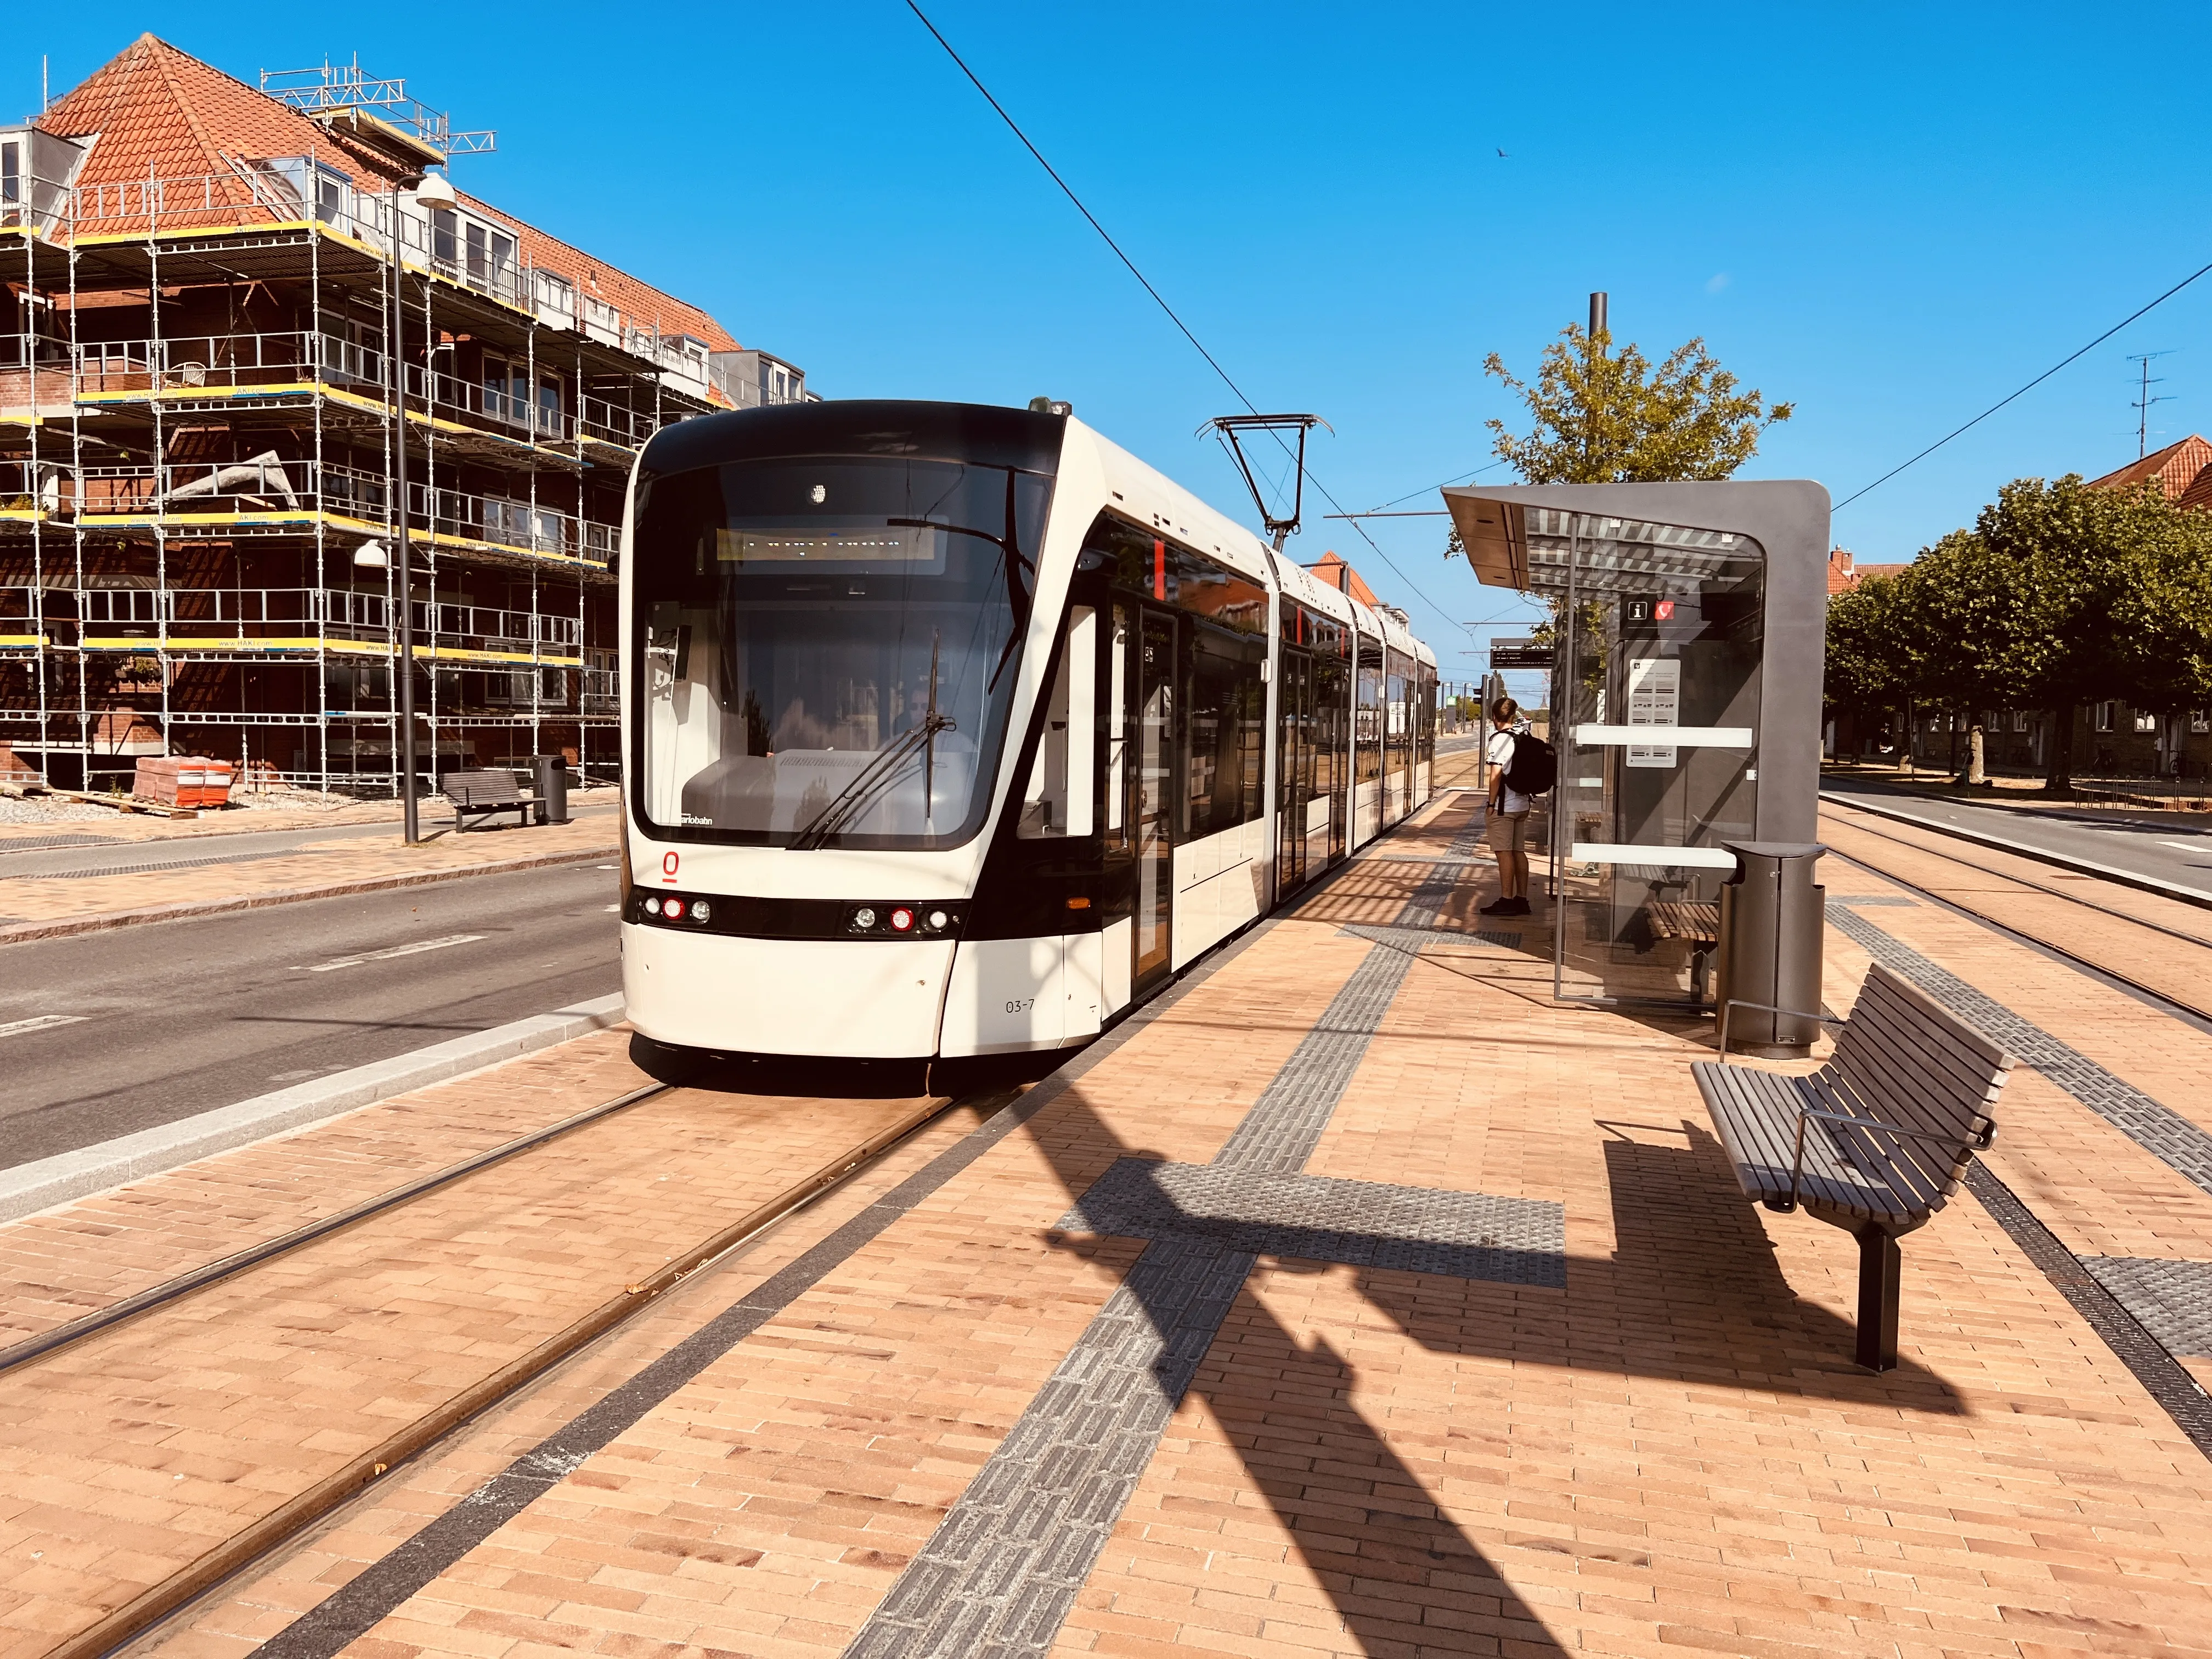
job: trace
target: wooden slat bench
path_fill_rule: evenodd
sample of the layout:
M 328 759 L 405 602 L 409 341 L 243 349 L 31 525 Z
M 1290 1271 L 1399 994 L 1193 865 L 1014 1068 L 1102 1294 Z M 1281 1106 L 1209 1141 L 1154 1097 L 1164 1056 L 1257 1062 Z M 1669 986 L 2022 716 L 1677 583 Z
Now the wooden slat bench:
M 1849 1020 L 1732 1000 L 1720 1010 L 1721 1060 L 1694 1063 L 1693 1074 L 1744 1194 L 1776 1212 L 1799 1210 L 1855 1234 L 1861 1248 L 1857 1360 L 1873 1371 L 1896 1365 L 1900 1256 L 1897 1239 L 1926 1223 L 1956 1189 L 1973 1156 L 1995 1138 L 1995 1101 L 2014 1062 L 2010 1056 L 1886 967 L 1872 966 Z M 1736 1007 L 1796 1014 L 1841 1028 L 1832 1059 L 1810 1075 L 1793 1075 L 1727 1064 L 1728 1018 Z
M 1659 939 L 1686 940 L 1692 946 L 1692 990 L 1701 1003 L 1709 994 L 1712 956 L 1719 939 L 1719 907 L 1717 902 L 1658 901 L 1648 905 L 1645 915 L 1652 933 Z
M 516 812 L 519 823 L 528 824 L 532 808 L 530 800 L 522 793 L 514 774 L 502 770 L 455 770 L 445 774 L 441 790 L 454 805 L 456 832 L 477 826 L 504 811 Z

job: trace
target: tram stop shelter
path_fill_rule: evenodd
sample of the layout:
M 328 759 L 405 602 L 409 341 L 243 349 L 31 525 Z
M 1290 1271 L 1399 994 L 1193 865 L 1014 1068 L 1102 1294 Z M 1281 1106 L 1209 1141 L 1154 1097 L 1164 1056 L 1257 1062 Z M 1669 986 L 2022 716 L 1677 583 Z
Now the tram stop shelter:
M 1713 902 L 1738 863 L 1728 842 L 1812 842 L 1817 818 L 1829 495 L 1817 482 L 1778 481 L 1462 487 L 1442 492 L 1478 580 L 1548 601 L 1555 617 L 1550 728 L 1560 763 L 1547 830 L 1553 888 L 1554 991 L 1562 999 L 1694 1004 L 1702 1000 L 1698 945 L 1680 921 Z

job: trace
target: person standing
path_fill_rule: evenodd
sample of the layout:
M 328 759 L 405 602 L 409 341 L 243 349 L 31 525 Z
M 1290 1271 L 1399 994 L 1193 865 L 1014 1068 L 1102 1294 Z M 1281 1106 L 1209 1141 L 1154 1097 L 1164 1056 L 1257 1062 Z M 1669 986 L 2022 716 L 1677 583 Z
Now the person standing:
M 1507 781 L 1516 739 L 1532 730 L 1514 699 L 1502 696 L 1492 702 L 1490 713 L 1495 729 L 1487 744 L 1486 756 L 1491 768 L 1486 839 L 1498 862 L 1500 894 L 1493 902 L 1480 907 L 1480 915 L 1517 917 L 1532 914 L 1527 896 L 1529 865 L 1526 847 L 1526 831 L 1534 799 L 1510 787 Z

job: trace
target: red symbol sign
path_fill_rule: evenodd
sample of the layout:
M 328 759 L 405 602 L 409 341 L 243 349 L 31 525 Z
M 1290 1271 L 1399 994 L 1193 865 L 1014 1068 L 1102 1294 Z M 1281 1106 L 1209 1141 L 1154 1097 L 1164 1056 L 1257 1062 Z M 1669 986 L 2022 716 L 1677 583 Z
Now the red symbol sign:
M 1663 599 L 1657 602 L 1656 607 L 1656 617 L 1660 620 L 1671 619 L 1675 607 L 1673 599 Z
M 673 883 L 677 878 L 679 862 L 679 854 L 674 849 L 665 854 L 663 861 L 664 882 Z

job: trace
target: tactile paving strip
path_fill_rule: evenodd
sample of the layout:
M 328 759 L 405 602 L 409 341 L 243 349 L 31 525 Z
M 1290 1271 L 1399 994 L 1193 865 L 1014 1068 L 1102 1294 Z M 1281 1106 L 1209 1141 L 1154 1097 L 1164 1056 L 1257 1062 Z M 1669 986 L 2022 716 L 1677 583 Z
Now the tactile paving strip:
M 1953 1012 L 1982 1031 L 2202 1189 L 2212 1194 L 2212 1134 L 1849 909 L 1830 909 L 1828 921 L 1881 962 L 1908 978 Z
M 1256 1254 L 1232 1228 L 1218 1236 L 1157 1234 L 1134 1267 L 846 1650 L 846 1659 L 1001 1659 L 1042 1655 L 1052 1646 L 1192 1375 L 1235 1301 Z M 1298 1176 L 1415 958 L 1405 950 L 1370 951 L 1201 1175 L 1238 1198 L 1252 1196 L 1250 1182 L 1273 1176 L 1294 1191 L 1305 1178 Z M 1456 887 L 1468 861 L 1438 863 L 1401 908 L 1399 925 L 1425 930 Z M 1474 847 L 1480 819 L 1455 838 L 1453 852 Z M 1264 1236 L 1288 1244 L 1289 1231 Z
M 2146 1258 L 2087 1256 L 2080 1262 L 2173 1355 L 2212 1358 L 2212 1261 Z
M 1559 1288 L 1565 1286 L 1564 1209 L 1559 1203 L 1306 1175 L 1273 1176 L 1219 1167 L 1124 1158 L 1117 1161 L 1055 1224 L 1060 1231 L 1133 1237 L 1205 1237 L 1230 1251 Z

